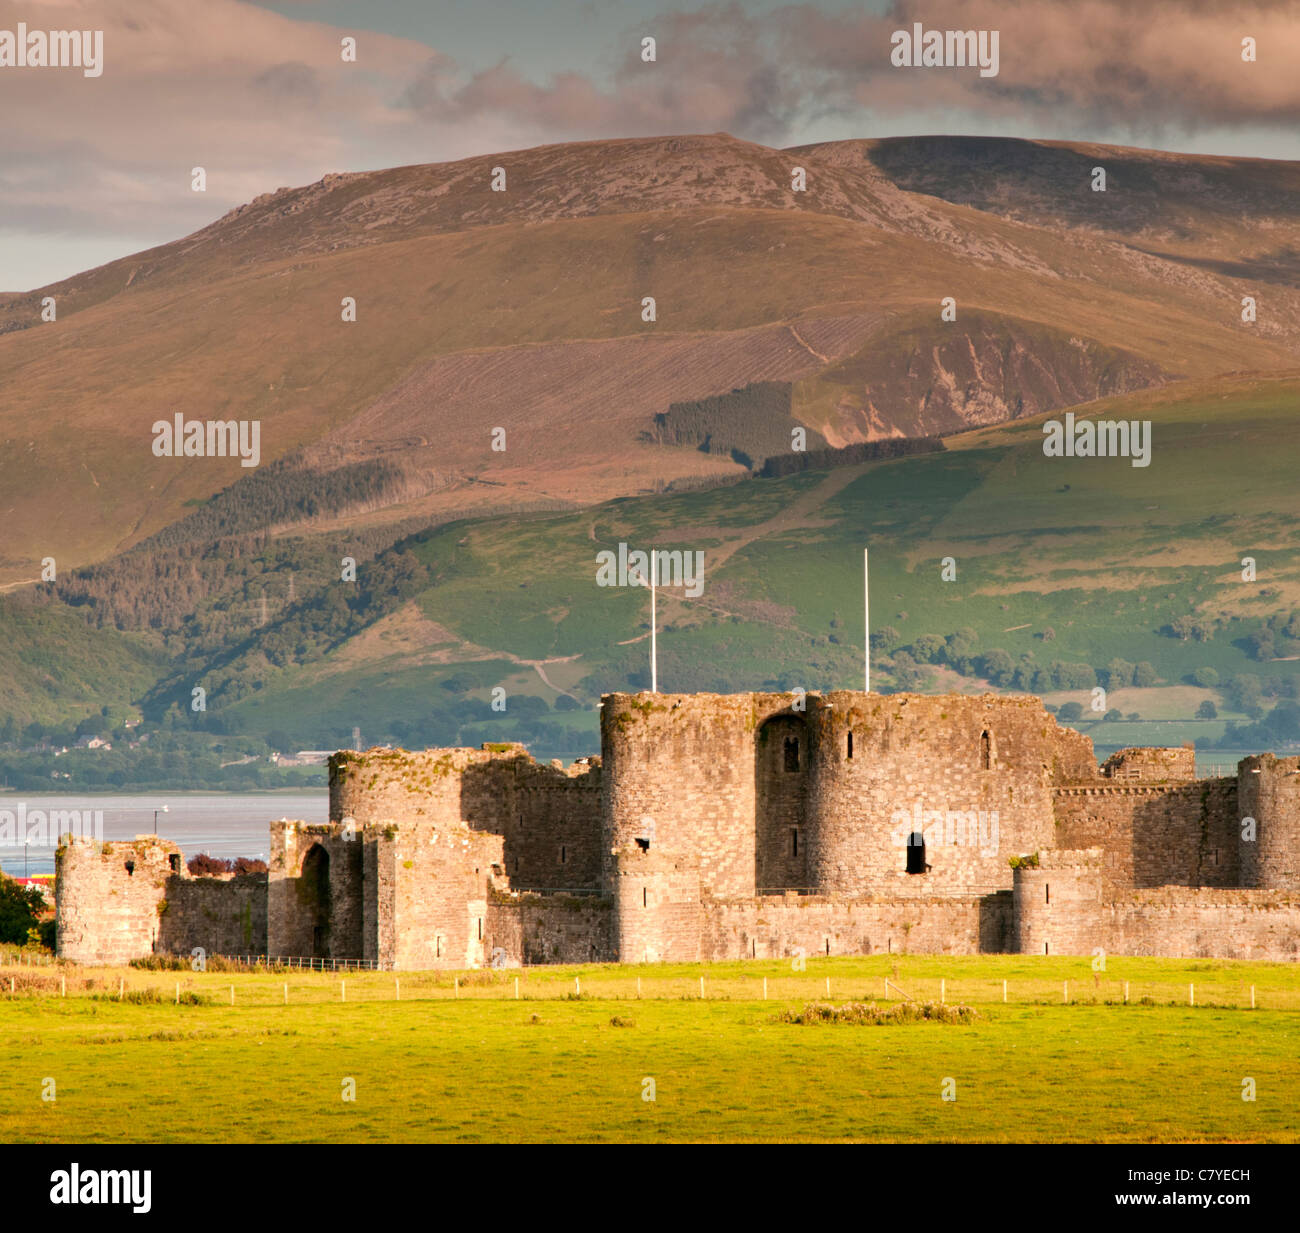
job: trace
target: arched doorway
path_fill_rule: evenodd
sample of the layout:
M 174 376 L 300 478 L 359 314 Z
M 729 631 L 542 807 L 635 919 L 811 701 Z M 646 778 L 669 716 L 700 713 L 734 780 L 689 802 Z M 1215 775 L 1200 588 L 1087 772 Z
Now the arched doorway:
M 756 887 L 760 892 L 807 887 L 806 859 L 805 808 L 810 761 L 809 730 L 803 717 L 791 712 L 771 717 L 757 728 L 755 757 L 756 853 Z
M 330 958 L 330 921 L 331 917 L 330 860 L 327 851 L 319 844 L 313 844 L 304 859 L 298 883 L 299 903 L 310 931 L 311 945 L 310 958 Z

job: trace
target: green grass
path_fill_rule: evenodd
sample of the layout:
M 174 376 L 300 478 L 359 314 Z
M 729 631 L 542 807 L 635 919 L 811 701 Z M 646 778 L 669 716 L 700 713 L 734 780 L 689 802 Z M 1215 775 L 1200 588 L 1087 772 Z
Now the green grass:
M 70 969 L 70 993 L 0 995 L 0 1028 L 8 1049 L 0 1090 L 0 1135 L 7 1141 L 515 1141 L 844 1140 L 881 1141 L 1295 1141 L 1300 1135 L 1300 1112 L 1291 1096 L 1300 1073 L 1300 980 L 1294 965 L 1114 958 L 1095 975 L 1086 959 L 996 956 L 811 959 L 803 973 L 786 962 L 528 969 L 516 972 L 349 974 L 344 1002 L 338 976 L 306 973 L 206 974 Z M 980 1013 L 974 1024 L 804 1025 L 778 1022 L 778 1014 L 824 998 L 829 975 L 833 1001 L 880 1000 L 886 975 L 917 997 L 966 1001 Z M 115 1000 L 118 975 L 133 989 L 159 988 L 165 999 L 155 1004 Z M 177 978 L 209 1002 L 179 1007 L 171 1001 Z M 1217 1005 L 1187 1006 L 1187 982 Z M 1246 1077 L 1256 1080 L 1257 1100 L 1240 1099 Z M 46 1078 L 56 1082 L 56 1101 L 40 1100 Z M 946 1079 L 956 1080 L 956 1101 L 940 1099 Z M 355 1080 L 356 1101 L 342 1100 L 346 1079 Z M 654 1080 L 655 1101 L 642 1100 L 645 1079 Z M 1247 1010 L 1252 983 L 1262 1009 Z M 57 986 L 59 968 L 38 969 Z M 569 999 L 576 976 L 583 996 Z M 1121 1004 L 1125 979 L 1133 1001 Z

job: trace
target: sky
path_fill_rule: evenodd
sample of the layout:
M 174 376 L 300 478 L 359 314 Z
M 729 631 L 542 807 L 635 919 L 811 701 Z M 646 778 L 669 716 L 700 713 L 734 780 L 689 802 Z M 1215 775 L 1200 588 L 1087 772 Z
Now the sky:
M 947 133 L 1087 141 L 1236 156 L 1300 159 L 1300 0 L 818 0 L 795 4 L 760 0 L 415 0 L 0 0 L 0 30 L 103 30 L 103 72 L 91 78 L 75 68 L 0 67 L 0 291 L 25 291 L 192 232 L 263 192 L 313 182 L 326 173 L 441 161 L 570 140 L 719 131 L 776 147 L 852 137 Z M 896 67 L 890 62 L 891 34 L 920 20 L 926 29 L 998 30 L 999 74 L 982 77 L 976 69 Z M 341 39 L 356 38 L 356 61 L 343 62 Z M 206 191 L 192 191 L 191 170 L 206 170 Z M 657 40 L 654 63 L 641 59 L 644 37 Z M 1244 38 L 1256 40 L 1256 60 L 1242 61 Z

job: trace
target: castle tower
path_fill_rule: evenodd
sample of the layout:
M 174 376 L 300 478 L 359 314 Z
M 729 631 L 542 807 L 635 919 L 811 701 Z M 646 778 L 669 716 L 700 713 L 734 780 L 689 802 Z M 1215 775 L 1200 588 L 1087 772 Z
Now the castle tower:
M 674 695 L 643 693 L 607 695 L 602 702 L 602 881 L 608 887 L 615 882 L 615 854 L 634 849 L 697 857 L 702 888 L 725 898 L 755 894 L 756 856 L 754 743 L 756 726 L 770 713 L 790 708 L 790 695 Z
M 1073 755 L 1074 733 L 1064 734 L 1032 698 L 880 695 L 838 691 L 808 699 L 812 759 L 807 812 L 807 871 L 809 886 L 824 894 L 915 893 L 956 894 L 1011 889 L 1009 856 L 1051 845 L 1053 828 L 1050 786 L 1063 752 Z
M 181 853 L 177 845 L 153 836 L 139 836 L 135 841 L 101 842 L 76 837 L 56 851 L 56 951 L 62 959 L 88 964 L 121 964 L 155 952 L 167 909 L 168 882 L 181 874 Z
M 696 962 L 701 956 L 700 872 L 698 859 L 687 855 L 674 855 L 658 850 L 643 850 L 638 845 L 612 854 L 614 914 L 614 949 L 619 962 Z
M 1240 849 L 1241 882 L 1244 887 L 1279 890 L 1300 890 L 1300 757 L 1277 758 L 1272 753 L 1244 758 L 1238 767 L 1238 802 L 1242 833 Z M 1247 818 L 1254 818 L 1254 839 L 1249 837 Z
M 1019 954 L 1088 955 L 1105 944 L 1101 928 L 1102 874 L 1102 848 L 1077 850 L 1052 850 L 1039 853 L 1037 865 L 1021 863 L 1013 872 L 1013 949 Z

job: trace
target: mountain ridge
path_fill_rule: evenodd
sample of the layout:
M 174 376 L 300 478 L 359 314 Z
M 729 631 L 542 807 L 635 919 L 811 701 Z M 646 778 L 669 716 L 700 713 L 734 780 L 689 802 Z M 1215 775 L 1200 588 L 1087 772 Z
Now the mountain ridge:
M 996 139 L 868 139 L 778 150 L 719 134 L 574 143 L 370 172 L 332 173 L 311 185 L 260 195 L 191 235 L 0 303 L 0 482 L 10 534 L 0 561 L 0 584 L 33 577 L 45 555 L 68 566 L 107 558 L 169 525 L 242 478 L 234 460 L 159 461 L 150 454 L 150 424 L 180 408 L 191 418 L 261 420 L 265 462 L 307 457 L 344 467 L 384 453 L 405 468 L 389 518 L 480 514 L 525 502 L 588 502 L 742 474 L 730 458 L 646 442 L 643 432 L 672 402 L 715 397 L 757 379 L 792 380 L 791 423 L 830 433 L 836 443 L 962 428 L 1169 380 L 1284 368 L 1300 355 L 1300 302 L 1288 253 L 1300 252 L 1300 221 L 1273 189 L 1244 197 L 1246 213 L 1196 206 L 1196 180 L 1208 165 L 1224 184 L 1253 161 Z M 1268 274 L 1255 326 L 1240 324 L 1241 267 Z M 1109 194 L 1091 194 L 1081 172 L 1097 156 L 1113 167 Z M 1076 224 L 1104 208 L 1137 229 L 1106 233 Z M 1167 197 L 1168 244 L 1145 225 Z M 40 322 L 38 292 L 55 295 L 57 322 Z M 1269 173 L 1286 187 L 1300 165 L 1279 162 Z M 807 192 L 790 191 L 793 166 L 805 166 Z M 957 300 L 956 323 L 939 318 L 944 296 Z M 356 299 L 357 321 L 340 321 L 343 297 Z M 495 166 L 506 167 L 507 191 L 490 189 Z M 642 321 L 645 296 L 656 299 L 656 320 Z M 491 449 L 494 429 L 506 429 L 506 451 Z M 1266 232 L 1276 258 L 1251 247 Z M 1191 184 L 1171 197 L 1164 175 Z M 829 329 L 849 351 L 817 341 Z M 1066 383 L 1029 375 L 1073 372 Z M 963 157 L 936 158 L 935 141 Z M 1020 199 L 1021 219 L 1001 199 Z

